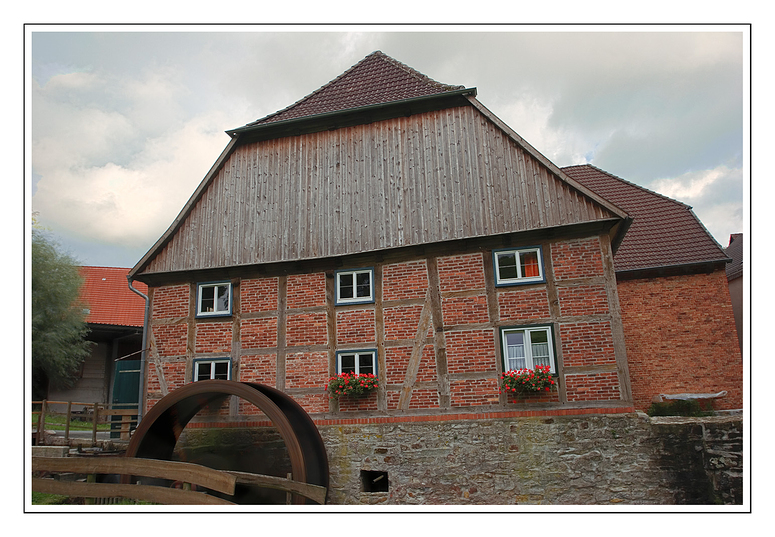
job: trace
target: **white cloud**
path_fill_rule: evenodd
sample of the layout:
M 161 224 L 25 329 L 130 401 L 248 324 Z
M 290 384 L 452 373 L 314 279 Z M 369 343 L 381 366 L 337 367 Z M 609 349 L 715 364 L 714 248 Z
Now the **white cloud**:
M 742 169 L 719 166 L 712 169 L 689 172 L 674 178 L 663 178 L 652 182 L 647 186 L 655 191 L 684 203 L 692 207 L 696 215 L 720 244 L 726 247 L 730 234 L 742 232 L 744 228 L 743 212 Z
M 133 160 L 124 165 L 111 162 L 101 165 L 81 165 L 72 162 L 66 166 L 47 166 L 36 170 L 41 176 L 33 202 L 34 209 L 40 212 L 40 221 L 58 233 L 64 232 L 82 239 L 106 243 L 123 243 L 130 247 L 153 243 L 172 221 L 200 182 L 228 141 L 226 135 L 212 127 L 222 121 L 214 116 L 196 118 L 156 139 L 150 139 Z

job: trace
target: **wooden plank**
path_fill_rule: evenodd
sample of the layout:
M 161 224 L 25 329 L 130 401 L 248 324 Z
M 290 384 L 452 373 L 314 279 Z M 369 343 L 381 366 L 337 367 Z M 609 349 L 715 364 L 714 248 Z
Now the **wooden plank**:
M 234 503 L 205 493 L 145 485 L 93 483 L 58 481 L 52 479 L 32 478 L 32 489 L 37 492 L 87 498 L 108 498 L 119 497 L 168 505 L 234 505 Z
M 327 491 L 325 487 L 312 484 L 303 483 L 279 477 L 248 473 L 236 471 L 226 471 L 236 478 L 238 483 L 242 484 L 255 485 L 297 494 L 303 496 L 312 500 L 319 504 L 324 504 Z
M 195 484 L 230 495 L 234 494 L 235 478 L 221 471 L 190 463 L 128 457 L 105 457 L 61 458 L 33 457 L 32 462 L 32 471 L 67 472 L 86 474 L 114 474 L 140 476 L 188 482 Z
M 415 336 L 408 364 L 406 368 L 405 378 L 403 384 L 399 397 L 397 408 L 401 410 L 408 410 L 411 397 L 419 369 L 426 341 L 426 335 L 432 319 L 432 313 L 431 292 L 429 288 L 421 311 Z

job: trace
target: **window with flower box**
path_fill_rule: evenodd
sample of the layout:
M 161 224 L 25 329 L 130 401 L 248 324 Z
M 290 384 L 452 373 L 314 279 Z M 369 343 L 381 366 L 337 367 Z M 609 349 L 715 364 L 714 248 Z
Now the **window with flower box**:
M 196 317 L 230 316 L 232 313 L 231 302 L 232 304 L 232 288 L 230 282 L 209 282 L 197 284 L 197 306 Z
M 545 282 L 542 255 L 542 250 L 540 246 L 534 246 L 515 249 L 493 251 L 496 285 L 501 286 Z
M 338 271 L 336 273 L 336 304 L 342 304 L 365 303 L 374 302 L 374 271 L 370 268 L 365 269 Z
M 346 373 L 353 373 L 357 375 L 370 374 L 377 376 L 377 367 L 376 350 L 359 350 L 357 351 L 341 351 L 337 352 L 337 374 Z
M 525 327 L 505 327 L 500 330 L 504 371 L 524 369 L 534 369 L 538 366 L 549 366 L 552 374 L 556 374 L 556 360 L 553 341 L 553 331 L 551 326 L 529 326 Z
M 220 359 L 210 359 L 194 360 L 193 366 L 194 368 L 193 381 L 209 380 L 230 380 L 231 362 L 229 358 L 222 358 Z

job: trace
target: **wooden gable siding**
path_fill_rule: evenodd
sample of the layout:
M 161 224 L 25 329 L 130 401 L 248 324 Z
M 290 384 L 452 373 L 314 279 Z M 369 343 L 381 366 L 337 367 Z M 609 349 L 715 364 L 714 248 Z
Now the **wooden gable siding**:
M 464 106 L 361 125 L 239 145 L 215 174 L 209 186 L 158 255 L 149 260 L 142 274 L 320 258 L 609 219 L 617 216 L 568 185 L 473 107 Z

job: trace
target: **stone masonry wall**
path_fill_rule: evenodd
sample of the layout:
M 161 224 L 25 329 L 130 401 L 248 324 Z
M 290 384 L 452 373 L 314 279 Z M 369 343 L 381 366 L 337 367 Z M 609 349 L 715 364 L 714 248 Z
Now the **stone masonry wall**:
M 590 505 L 705 505 L 742 503 L 742 423 L 739 417 L 685 418 L 652 418 L 640 413 L 634 414 L 441 421 L 405 423 L 323 425 L 319 427 L 328 451 L 331 476 L 328 504 L 494 505 L 499 504 Z M 383 474 L 388 481 L 387 492 L 364 492 L 364 481 Z

